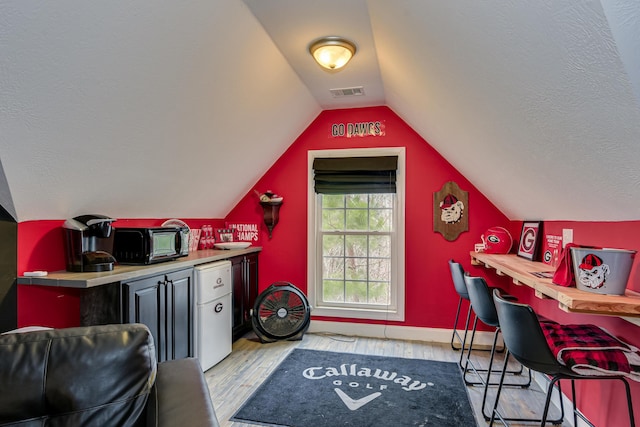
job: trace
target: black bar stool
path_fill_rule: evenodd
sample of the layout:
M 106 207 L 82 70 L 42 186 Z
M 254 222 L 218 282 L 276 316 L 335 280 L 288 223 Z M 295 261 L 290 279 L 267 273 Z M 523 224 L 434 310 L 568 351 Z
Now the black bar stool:
M 451 348 L 456 351 L 461 350 L 461 351 L 458 363 L 460 369 L 464 369 L 464 359 L 468 333 L 472 314 L 472 308 L 464 278 L 466 274 L 462 266 L 452 259 L 448 261 L 454 287 L 459 296 L 459 300 L 453 326 L 453 330 L 451 340 Z M 463 302 L 465 299 L 468 303 L 468 307 L 463 336 L 461 337 L 457 330 L 458 320 Z M 454 343 L 456 338 L 460 344 L 458 348 Z M 476 349 L 479 351 L 489 351 L 489 349 Z M 469 345 L 469 352 L 471 349 L 471 345 Z M 502 351 L 505 349 L 501 349 L 498 351 Z M 479 382 L 475 384 L 481 384 Z
M 456 314 L 454 320 L 453 331 L 450 344 L 452 349 L 457 351 L 465 348 L 467 332 L 472 310 L 470 304 L 469 297 L 464 280 L 464 270 L 460 264 L 452 259 L 448 262 L 455 290 L 459 296 L 459 299 Z M 467 313 L 464 332 L 464 338 L 460 336 L 457 330 L 457 326 L 460 313 L 462 306 L 464 299 L 469 303 Z M 460 344 L 459 348 L 454 344 L 455 338 Z
M 635 427 L 635 423 L 629 384 L 623 376 L 615 375 L 608 376 L 598 375 L 588 375 L 577 373 L 558 361 L 551 350 L 545 337 L 536 314 L 529 305 L 517 303 L 509 300 L 498 290 L 493 290 L 493 297 L 507 351 L 495 402 L 490 423 L 491 427 L 496 417 L 507 427 L 506 419 L 498 412 L 498 405 L 506 368 L 510 354 L 527 368 L 546 375 L 551 378 L 546 394 L 546 398 L 540 426 L 545 426 L 553 388 L 557 384 L 560 391 L 559 380 L 564 379 L 571 380 L 574 425 L 577 425 L 578 416 L 588 422 L 576 409 L 575 380 L 619 380 L 623 382 L 625 387 L 629 417 L 631 427 Z M 555 424 L 561 423 L 564 416 L 564 409 L 560 398 L 562 414 L 560 420 L 550 421 Z
M 482 371 L 478 370 L 470 359 L 471 354 L 468 352 L 466 360 L 463 378 L 466 384 L 479 384 L 476 382 L 472 382 L 467 379 L 467 373 L 471 371 L 476 374 L 484 388 L 481 411 L 486 421 L 492 417 L 485 412 L 485 409 L 489 385 L 498 386 L 500 382 L 491 382 L 491 373 L 502 373 L 501 369 L 493 369 L 493 365 L 498 337 L 501 331 L 501 327 L 493 300 L 491 290 L 483 277 L 472 277 L 467 275 L 464 278 L 470 301 L 476 316 L 473 325 L 470 342 L 470 348 L 473 343 L 477 329 L 478 319 L 487 325 L 495 328 L 488 368 Z M 505 383 L 501 384 L 507 386 L 514 386 L 524 388 L 528 388 L 531 383 L 531 371 L 527 369 L 528 373 L 528 379 Z M 523 371 L 523 367 L 521 364 L 518 370 L 507 370 L 506 373 L 520 375 Z M 482 377 L 479 372 L 486 372 L 486 379 Z
M 467 274 L 460 264 L 451 259 L 449 262 L 449 268 L 454 287 L 459 296 L 458 301 L 458 308 L 456 311 L 456 316 L 453 323 L 453 331 L 451 335 L 451 348 L 454 350 L 460 350 L 460 357 L 458 360 L 458 365 L 461 369 L 465 369 L 463 360 L 465 355 L 464 349 L 467 348 L 467 337 L 469 333 L 469 325 L 471 322 L 471 316 L 473 312 L 473 308 L 469 299 L 469 295 L 464 279 Z M 457 329 L 461 306 L 464 300 L 469 301 L 469 307 L 467 310 L 467 317 L 464 326 L 464 333 L 461 338 Z M 482 384 L 482 382 L 467 382 L 467 385 Z M 454 342 L 456 337 L 461 347 L 456 347 Z M 489 351 L 492 349 L 482 348 L 475 351 Z M 496 351 L 501 352 L 505 351 L 503 346 Z M 483 369 L 478 369 L 478 372 L 483 372 Z

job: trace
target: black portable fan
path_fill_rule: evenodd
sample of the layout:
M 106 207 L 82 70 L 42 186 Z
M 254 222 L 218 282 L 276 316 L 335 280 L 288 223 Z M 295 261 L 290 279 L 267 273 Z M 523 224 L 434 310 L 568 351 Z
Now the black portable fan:
M 306 297 L 299 289 L 289 282 L 275 282 L 260 294 L 256 300 L 251 315 L 253 330 L 262 342 L 274 342 L 280 340 L 300 340 L 310 325 L 310 316 L 311 308 Z

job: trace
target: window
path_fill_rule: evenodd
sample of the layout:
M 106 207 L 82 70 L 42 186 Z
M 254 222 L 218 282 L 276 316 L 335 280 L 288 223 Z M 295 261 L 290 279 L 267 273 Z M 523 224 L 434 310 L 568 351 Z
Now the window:
M 309 151 L 309 249 L 308 254 L 309 271 L 308 294 L 315 315 L 372 319 L 404 320 L 404 148 L 379 149 Z

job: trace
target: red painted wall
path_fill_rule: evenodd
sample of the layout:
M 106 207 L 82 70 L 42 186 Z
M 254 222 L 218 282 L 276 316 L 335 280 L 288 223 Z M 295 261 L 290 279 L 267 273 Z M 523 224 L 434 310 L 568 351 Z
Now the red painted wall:
M 80 293 L 75 289 L 34 286 L 26 286 L 20 285 L 18 289 L 18 327 L 37 325 L 59 328 L 78 326 L 80 322 Z M 62 227 L 64 220 L 41 220 L 18 223 L 18 262 L 17 271 L 20 276 L 26 271 L 42 270 L 47 271 L 57 271 L 66 269 L 64 250 L 64 235 Z M 160 226 L 165 220 L 161 219 L 119 219 L 114 223 L 114 227 Z M 185 221 L 191 228 L 199 228 L 206 223 L 216 227 L 223 227 L 224 221 L 220 219 L 189 219 Z
M 536 299 L 529 288 L 513 285 L 510 279 L 498 276 L 490 270 L 469 265 L 469 252 L 480 240 L 479 236 L 490 226 L 499 225 L 508 228 L 515 240 L 519 239 L 522 221 L 510 221 L 427 143 L 389 109 L 385 107 L 323 111 L 255 185 L 254 189 L 260 192 L 271 190 L 285 197 L 280 212 L 280 221 L 269 241 L 265 227 L 261 234 L 260 290 L 279 280 L 290 281 L 306 291 L 307 205 L 307 151 L 325 149 L 405 146 L 407 161 L 406 228 L 406 321 L 400 325 L 439 328 L 451 328 L 458 298 L 452 285 L 447 263 L 450 257 L 460 262 L 471 274 L 485 276 L 491 285 L 504 287 L 545 316 L 566 323 L 594 323 L 606 328 L 615 335 L 639 347 L 640 339 L 635 325 L 616 317 L 569 314 L 558 309 L 556 301 Z M 448 242 L 439 234 L 433 232 L 432 196 L 446 181 L 455 181 L 464 190 L 469 192 L 469 230 L 453 242 Z M 627 425 L 624 392 L 619 382 L 600 382 L 578 383 L 578 406 L 596 426 Z M 640 221 L 634 222 L 607 223 L 551 222 L 543 224 L 543 232 L 562 235 L 562 228 L 573 228 L 575 243 L 624 248 L 637 250 L 640 243 Z M 385 135 L 378 137 L 331 138 L 331 124 L 352 122 L 385 121 Z M 263 215 L 253 188 L 228 215 L 227 220 L 259 222 Z M 630 278 L 630 288 L 640 290 L 635 265 Z M 632 382 L 632 394 L 640 397 L 640 384 Z M 634 409 L 636 414 L 640 414 L 640 403 Z
M 503 287 L 523 301 L 531 305 L 537 313 L 565 324 L 584 324 L 589 323 L 601 326 L 617 337 L 635 346 L 640 348 L 640 336 L 638 327 L 622 318 L 611 316 L 568 313 L 560 310 L 555 300 L 535 298 L 531 289 L 525 286 L 515 286 L 509 278 L 497 276 L 494 271 L 489 273 L 483 267 L 473 267 L 469 274 L 486 274 L 491 283 Z M 578 381 L 576 385 L 578 406 L 596 427 L 628 426 L 628 416 L 623 385 L 620 381 Z M 640 221 L 614 222 L 593 222 L 549 221 L 543 223 L 543 233 L 562 236 L 562 229 L 573 229 L 575 244 L 588 245 L 636 250 L 640 250 Z M 634 402 L 634 408 L 636 423 L 640 423 L 640 382 L 629 381 Z M 627 287 L 640 292 L 640 273 L 636 256 Z M 568 394 L 570 383 L 563 384 L 563 390 Z
M 439 328 L 451 328 L 458 298 L 453 288 L 447 264 L 450 258 L 456 259 L 472 274 L 486 276 L 490 284 L 505 288 L 545 316 L 564 323 L 596 323 L 628 342 L 640 347 L 640 338 L 637 327 L 617 317 L 571 314 L 558 310 L 556 301 L 536 299 L 529 288 L 514 286 L 508 278 L 497 276 L 493 271 L 470 265 L 469 251 L 480 241 L 479 237 L 489 226 L 500 225 L 509 229 L 516 241 L 519 237 L 521 221 L 510 221 L 465 178 L 387 107 L 325 111 L 301 134 L 228 215 L 226 221 L 262 222 L 262 210 L 253 189 L 264 192 L 271 189 L 284 197 L 279 223 L 274 230 L 272 239 L 268 239 L 266 227 L 261 230 L 260 290 L 279 280 L 290 281 L 306 291 L 307 151 L 325 149 L 404 146 L 407 154 L 406 229 L 406 321 L 398 325 Z M 31 270 L 64 270 L 62 220 L 21 222 L 18 227 L 18 274 Z M 57 327 L 78 325 L 78 295 L 71 291 L 22 285 L 19 289 L 18 325 L 23 326 L 37 324 Z M 573 228 L 575 243 L 639 250 L 640 242 L 640 221 L 622 222 L 587 222 L 551 221 L 544 224 L 544 232 L 561 235 L 563 228 Z M 464 190 L 469 192 L 469 230 L 453 242 L 448 242 L 439 234 L 433 232 L 432 203 L 433 194 L 447 181 L 454 181 Z M 619 383 L 598 382 L 578 383 L 578 406 L 596 426 L 627 425 L 623 390 Z M 331 125 L 335 123 L 351 123 L 381 121 L 385 126 L 385 136 L 331 138 Z M 149 219 L 145 220 L 120 220 L 115 225 L 137 225 L 154 226 L 165 220 Z M 186 219 L 192 229 L 208 223 L 222 227 L 223 220 Z M 636 261 L 628 287 L 640 292 L 640 279 Z M 636 401 L 640 398 L 640 383 L 632 382 L 632 392 Z M 635 412 L 640 415 L 640 404 L 635 404 Z
M 280 222 L 269 239 L 265 226 L 261 232 L 260 290 L 279 280 L 290 281 L 306 291 L 307 151 L 318 149 L 359 148 L 368 147 L 406 147 L 406 249 L 406 321 L 397 324 L 438 328 L 451 328 L 458 298 L 451 283 L 447 262 L 452 257 L 469 269 L 470 263 L 469 252 L 485 230 L 494 224 L 511 228 L 512 234 L 519 232 L 498 209 L 391 110 L 386 107 L 324 111 L 276 162 L 255 185 L 254 189 L 261 192 L 271 190 L 285 197 L 280 212 Z M 34 324 L 58 327 L 76 326 L 79 321 L 79 298 L 76 291 L 32 286 L 19 286 L 18 325 L 25 326 Z M 18 274 L 32 270 L 64 270 L 62 220 L 44 220 L 19 223 Z M 433 231 L 432 205 L 433 194 L 449 181 L 454 181 L 465 191 L 469 191 L 469 204 L 465 213 L 469 218 L 469 231 L 462 234 L 452 243 Z M 336 123 L 356 123 L 378 121 L 384 123 L 384 136 L 347 137 L 335 138 L 331 136 L 331 126 Z M 227 216 L 226 221 L 262 222 L 262 211 L 253 188 Z M 164 221 L 156 219 L 119 219 L 113 226 L 158 226 Z M 192 228 L 214 221 L 222 227 L 222 220 L 186 220 Z
M 466 267 L 470 266 L 469 252 L 480 240 L 480 236 L 488 227 L 496 225 L 512 227 L 508 219 L 466 179 L 446 161 L 423 139 L 391 110 L 387 106 L 357 109 L 323 111 L 275 163 L 227 216 L 227 220 L 260 222 L 262 217 L 262 210 L 253 189 L 262 192 L 270 190 L 284 197 L 280 212 L 280 220 L 269 241 L 265 226 L 261 236 L 263 249 L 260 259 L 260 290 L 279 280 L 291 282 L 306 292 L 307 286 L 307 210 L 308 150 L 326 149 L 386 147 L 406 147 L 406 246 L 405 250 L 406 310 L 405 322 L 397 322 L 393 324 L 439 328 L 451 328 L 458 299 L 452 284 L 447 262 L 450 258 L 456 259 Z M 465 211 L 469 218 L 469 231 L 461 234 L 453 243 L 445 240 L 442 235 L 433 231 L 433 196 L 447 181 L 455 181 L 463 191 L 469 191 L 469 205 Z M 331 137 L 332 125 L 338 123 L 377 122 L 384 123 L 384 136 L 347 137 Z

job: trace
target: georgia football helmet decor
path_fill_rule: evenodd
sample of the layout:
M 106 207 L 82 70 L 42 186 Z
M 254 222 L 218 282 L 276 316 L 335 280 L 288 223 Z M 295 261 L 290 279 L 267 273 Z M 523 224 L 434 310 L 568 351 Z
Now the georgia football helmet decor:
M 512 235 L 503 227 L 495 226 L 488 229 L 481 237 L 484 247 L 484 252 L 490 254 L 508 254 L 511 250 L 513 242 Z

